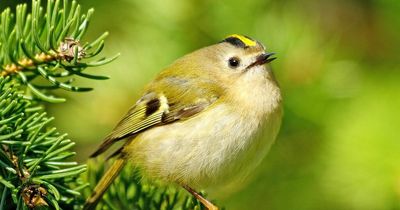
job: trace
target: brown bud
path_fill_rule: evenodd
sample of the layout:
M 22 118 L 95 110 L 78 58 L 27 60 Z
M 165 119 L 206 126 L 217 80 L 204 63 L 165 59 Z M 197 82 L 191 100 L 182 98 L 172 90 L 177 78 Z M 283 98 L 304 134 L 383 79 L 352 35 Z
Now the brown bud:
M 39 185 L 33 184 L 35 185 L 29 185 L 25 187 L 22 191 L 22 197 L 25 204 L 30 208 L 34 208 L 40 206 L 48 206 L 48 204 L 44 199 L 44 198 L 47 194 L 47 190 L 43 187 Z

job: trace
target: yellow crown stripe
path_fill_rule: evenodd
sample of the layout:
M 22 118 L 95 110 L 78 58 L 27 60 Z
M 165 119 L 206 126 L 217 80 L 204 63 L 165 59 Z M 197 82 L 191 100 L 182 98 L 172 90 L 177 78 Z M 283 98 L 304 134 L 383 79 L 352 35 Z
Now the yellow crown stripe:
M 240 40 L 247 46 L 255 46 L 258 44 L 255 41 L 248 38 L 244 36 L 236 34 L 233 34 L 227 37 L 227 38 L 231 37 L 236 38 Z

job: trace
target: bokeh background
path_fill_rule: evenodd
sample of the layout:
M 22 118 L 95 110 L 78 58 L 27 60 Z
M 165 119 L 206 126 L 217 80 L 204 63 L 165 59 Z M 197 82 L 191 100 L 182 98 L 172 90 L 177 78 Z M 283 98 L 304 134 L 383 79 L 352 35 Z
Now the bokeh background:
M 400 210 L 400 0 L 245 0 L 218 1 L 212 0 L 195 1 L 151 0 L 146 1 L 134 0 L 79 0 L 85 10 L 94 7 L 96 11 L 87 37 L 90 41 L 104 31 L 110 31 L 104 55 L 112 55 L 120 51 L 120 58 L 108 65 L 91 71 L 108 75 L 112 78 L 106 81 L 95 81 L 81 80 L 79 84 L 95 87 L 95 91 L 87 93 L 58 93 L 70 99 L 65 104 L 51 105 L 50 111 L 57 119 L 55 123 L 60 130 L 67 132 L 77 143 L 76 149 L 80 161 L 84 162 L 89 154 L 138 98 L 141 88 L 147 83 L 164 67 L 180 56 L 201 47 L 215 43 L 232 33 L 244 34 L 263 42 L 270 51 L 276 52 L 278 59 L 271 64 L 283 90 L 285 114 L 280 134 L 270 153 L 258 168 L 249 184 L 241 191 L 217 202 L 229 210 L 248 209 L 285 210 L 291 209 L 302 210 Z M 0 0 L 1 8 L 25 1 Z

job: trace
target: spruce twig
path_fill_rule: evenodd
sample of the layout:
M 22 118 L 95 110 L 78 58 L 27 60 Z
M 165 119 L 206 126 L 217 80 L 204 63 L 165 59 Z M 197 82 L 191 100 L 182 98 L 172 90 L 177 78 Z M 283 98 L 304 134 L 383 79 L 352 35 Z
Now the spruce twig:
M 128 164 L 122 171 L 121 173 L 111 185 L 95 209 L 127 209 L 138 210 L 142 209 L 151 210 L 161 210 L 186 209 L 201 210 L 205 209 L 200 202 L 179 187 L 169 186 L 164 186 L 160 184 L 144 180 L 137 169 Z M 89 168 L 86 179 L 94 187 L 98 182 L 105 170 L 105 164 L 101 164 L 93 160 L 88 162 L 88 168 Z M 86 188 L 83 192 L 86 198 L 88 196 L 92 193 L 92 188 Z
M 80 92 L 92 90 L 93 88 L 73 86 L 70 77 L 75 76 L 99 80 L 108 79 L 108 77 L 84 73 L 85 68 L 107 64 L 117 58 L 119 54 L 109 58 L 102 58 L 93 60 L 102 50 L 104 46 L 104 40 L 107 36 L 109 32 L 105 32 L 92 42 L 81 43 L 89 25 L 94 10 L 90 9 L 85 13 L 81 13 L 81 7 L 74 0 L 70 6 L 67 0 L 48 0 L 46 9 L 42 8 L 39 0 L 33 0 L 31 13 L 27 13 L 27 4 L 18 5 L 16 9 L 16 14 L 12 14 L 9 8 L 3 11 L 0 18 L 0 76 L 11 76 L 19 81 L 27 87 L 30 93 L 37 98 L 49 102 L 62 102 L 66 100 L 62 98 L 56 98 L 48 93 L 48 87 Z M 39 78 L 45 79 L 52 86 L 46 86 L 40 85 L 36 82 Z
M 10 77 L 4 78 L 0 76 L 0 102 L 1 106 L 0 117 L 0 191 L 2 191 L 2 196 L 0 204 L 0 209 L 23 209 L 23 205 L 32 208 L 43 206 L 51 206 L 55 209 L 60 209 L 60 206 L 68 206 L 71 208 L 77 205 L 74 201 L 80 192 L 73 189 L 82 186 L 88 185 L 79 179 L 79 175 L 86 170 L 86 165 L 78 165 L 78 163 L 64 160 L 66 158 L 76 154 L 69 149 L 75 144 L 65 137 L 68 135 L 59 133 L 56 129 L 48 124 L 55 118 L 47 116 L 42 107 L 35 101 L 30 100 L 23 97 L 23 93 L 18 84 L 12 81 Z
M 92 88 L 80 87 L 72 85 L 74 78 L 81 77 L 92 79 L 108 79 L 104 76 L 94 75 L 84 72 L 87 67 L 102 65 L 114 60 L 118 55 L 107 59 L 103 58 L 95 60 L 104 47 L 104 40 L 108 33 L 103 34 L 92 42 L 80 43 L 87 29 L 94 10 L 90 9 L 86 13 L 82 13 L 79 5 L 74 1 L 69 5 L 67 0 L 48 0 L 46 8 L 42 8 L 40 0 L 33 0 L 31 13 L 27 12 L 27 4 L 22 4 L 17 6 L 15 15 L 9 8 L 3 11 L 0 16 L 0 193 L 0 209 L 22 209 L 42 207 L 49 207 L 53 209 L 79 209 L 79 199 L 82 189 L 89 185 L 80 179 L 80 174 L 86 171 L 86 165 L 81 165 L 68 159 L 76 154 L 70 150 L 76 144 L 49 124 L 55 119 L 44 112 L 43 102 L 62 102 L 66 100 L 52 96 L 50 90 L 57 89 L 62 89 L 70 91 L 88 91 Z

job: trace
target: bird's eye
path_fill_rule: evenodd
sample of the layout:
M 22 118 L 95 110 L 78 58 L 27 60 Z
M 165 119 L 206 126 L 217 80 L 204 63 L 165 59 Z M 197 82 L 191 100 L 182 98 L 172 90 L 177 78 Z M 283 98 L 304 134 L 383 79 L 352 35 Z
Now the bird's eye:
M 240 59 L 236 57 L 232 57 L 227 61 L 229 62 L 229 66 L 232 68 L 234 68 L 238 67 L 240 63 Z

